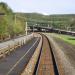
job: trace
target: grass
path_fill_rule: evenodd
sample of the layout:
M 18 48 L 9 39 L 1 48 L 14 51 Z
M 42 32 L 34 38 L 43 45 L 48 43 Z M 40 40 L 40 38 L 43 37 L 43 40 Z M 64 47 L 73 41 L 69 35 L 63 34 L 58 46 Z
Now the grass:
M 54 34 L 54 36 L 63 40 L 66 42 L 71 43 L 69 44 L 75 45 L 75 37 L 73 36 L 65 35 L 52 33 L 53 36 Z

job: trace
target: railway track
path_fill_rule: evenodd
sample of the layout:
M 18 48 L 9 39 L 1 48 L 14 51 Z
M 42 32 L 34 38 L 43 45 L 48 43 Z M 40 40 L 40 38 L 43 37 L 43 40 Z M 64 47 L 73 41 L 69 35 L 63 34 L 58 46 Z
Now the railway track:
M 61 70 L 61 68 L 58 68 L 58 66 L 56 62 L 57 60 L 55 60 L 55 56 L 52 49 L 52 46 L 51 46 L 49 39 L 44 35 L 43 34 L 40 35 L 42 36 L 41 40 L 40 40 L 40 38 L 37 38 L 37 40 L 35 44 L 34 41 L 36 40 L 35 38 L 32 44 L 34 43 L 34 45 L 33 46 L 31 46 L 31 48 L 29 49 L 30 46 L 28 45 L 28 49 L 27 49 L 27 52 L 25 52 L 25 50 L 22 50 L 22 48 L 21 48 L 21 51 L 24 51 L 24 52 L 21 52 L 22 54 L 21 58 L 18 60 L 18 65 L 16 66 L 15 65 L 14 66 L 12 65 L 12 68 L 11 68 L 11 63 L 13 63 L 10 60 L 12 60 L 13 58 L 12 59 L 10 58 L 7 60 L 7 62 L 3 61 L 0 62 L 1 64 L 3 64 L 3 68 L 2 68 L 2 65 L 0 65 L 0 71 L 1 72 L 0 75 L 20 75 L 20 73 L 24 70 L 24 67 L 25 67 L 25 71 L 24 74 L 21 75 L 64 75 L 64 74 L 61 74 L 62 72 L 60 71 Z M 6 65 L 7 67 L 10 66 L 10 69 L 5 68 Z M 38 46 L 39 41 L 41 41 L 38 47 Z M 26 49 L 27 46 L 23 48 Z M 15 61 L 17 58 L 14 58 Z M 5 71 L 1 70 L 4 69 Z M 34 61 L 37 63 L 34 63 Z M 35 65 L 35 66 L 32 66 L 32 65 Z M 25 52 L 25 54 L 23 54 Z M 17 56 L 15 55 L 15 57 Z M 34 57 L 32 55 L 34 55 Z M 33 58 L 31 58 L 32 56 Z M 34 58 L 35 56 L 36 58 Z M 30 63 L 28 63 L 30 61 Z M 29 64 L 28 66 L 27 64 Z M 20 68 L 22 69 L 20 70 Z M 26 63 L 26 66 L 25 63 Z M 40 46 L 40 48 L 39 47 Z M 35 50 L 35 49 L 37 49 Z M 36 51 L 34 52 L 34 51 Z M 36 56 L 36 55 L 38 55 Z M 21 64 L 23 64 L 21 65 Z M 7 71 L 8 70 L 8 72 Z M 27 72 L 27 71 L 29 71 Z M 41 50 L 40 50 L 41 49 Z M 18 50 L 17 50 L 18 51 Z M 10 62 L 9 62 L 10 61 Z M 59 63 L 60 64 L 60 63 Z M 60 65 L 61 66 L 61 65 Z M 26 68 L 27 67 L 27 68 Z M 34 68 L 34 69 L 33 69 Z M 2 72 L 1 71 L 2 71 Z M 60 73 L 59 73 L 60 72 Z
M 34 75 L 59 75 L 56 63 L 52 50 L 52 49 L 49 42 L 48 38 L 44 35 L 42 35 L 43 40 L 42 45 L 41 53 L 38 60 L 36 69 L 34 73 Z

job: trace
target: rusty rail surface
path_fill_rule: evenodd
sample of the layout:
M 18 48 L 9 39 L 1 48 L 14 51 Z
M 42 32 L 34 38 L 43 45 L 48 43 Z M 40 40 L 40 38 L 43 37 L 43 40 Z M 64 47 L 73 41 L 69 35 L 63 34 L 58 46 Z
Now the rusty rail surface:
M 50 41 L 53 52 L 56 62 L 59 74 L 60 75 L 65 75 L 65 71 L 68 69 L 64 70 L 64 67 L 62 63 L 63 62 L 65 61 L 61 60 L 65 57 L 63 55 L 65 54 L 61 54 L 62 52 L 62 50 L 61 49 L 51 36 L 48 34 L 43 34 L 46 35 L 49 40 Z M 59 55 L 60 55 L 60 56 L 59 57 Z M 66 75 L 67 75 L 67 74 L 66 73 Z M 70 73 L 70 75 L 71 75 L 71 74 Z
M 36 75 L 55 75 L 54 66 L 54 64 L 52 54 L 50 47 L 49 42 L 46 36 L 43 35 L 43 42 L 41 55 L 39 61 L 37 70 Z M 57 75 L 58 75 L 58 74 L 57 73 Z

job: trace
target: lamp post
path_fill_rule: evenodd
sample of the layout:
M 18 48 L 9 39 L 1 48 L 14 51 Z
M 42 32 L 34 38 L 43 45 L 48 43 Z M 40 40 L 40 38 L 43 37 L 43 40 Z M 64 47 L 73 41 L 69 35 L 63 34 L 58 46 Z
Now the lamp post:
M 15 26 L 16 24 L 16 13 L 15 15 Z
M 32 29 L 33 36 L 34 38 L 34 25 L 33 23 L 33 29 L 32 27 L 33 31 Z

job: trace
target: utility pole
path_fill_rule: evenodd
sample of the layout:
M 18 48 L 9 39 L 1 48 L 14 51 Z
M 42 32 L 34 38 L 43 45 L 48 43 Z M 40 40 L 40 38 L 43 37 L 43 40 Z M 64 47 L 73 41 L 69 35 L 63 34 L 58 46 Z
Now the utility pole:
M 26 36 L 27 34 L 27 21 L 26 23 L 26 28 L 25 26 Z
M 25 28 L 26 36 L 28 34 L 27 31 L 28 31 L 27 28 L 27 21 L 25 21 L 25 25 L 26 23 L 24 30 Z M 19 16 L 18 16 L 17 17 L 27 20 L 23 17 Z M 16 23 L 16 14 L 15 16 L 15 25 Z
M 16 13 L 14 16 L 14 27 L 16 24 Z M 13 30 L 13 38 L 15 38 L 15 34 Z
M 34 24 L 33 26 L 33 34 L 34 32 Z
M 15 15 L 15 26 L 16 24 L 16 13 Z
M 49 23 L 48 26 L 49 28 Z

